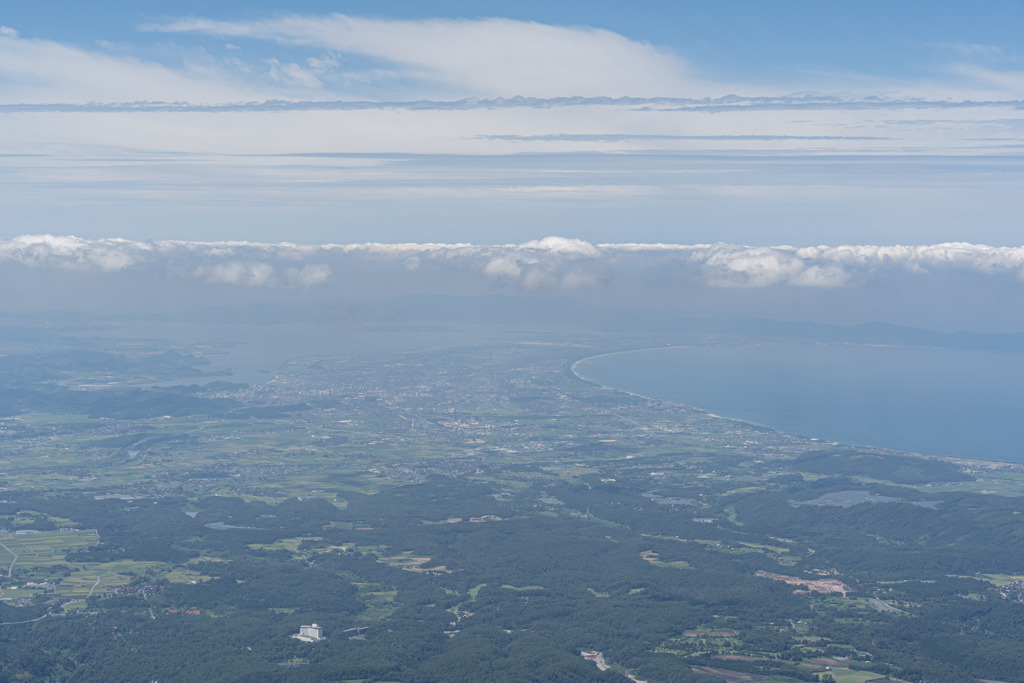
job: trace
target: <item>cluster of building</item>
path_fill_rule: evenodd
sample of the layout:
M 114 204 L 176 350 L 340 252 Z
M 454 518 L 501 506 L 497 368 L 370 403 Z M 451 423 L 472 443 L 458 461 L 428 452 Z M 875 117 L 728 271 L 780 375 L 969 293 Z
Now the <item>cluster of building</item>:
M 1000 587 L 999 590 L 1000 594 L 1005 598 L 1018 602 L 1024 602 L 1024 581 L 1017 579 L 1009 583 Z

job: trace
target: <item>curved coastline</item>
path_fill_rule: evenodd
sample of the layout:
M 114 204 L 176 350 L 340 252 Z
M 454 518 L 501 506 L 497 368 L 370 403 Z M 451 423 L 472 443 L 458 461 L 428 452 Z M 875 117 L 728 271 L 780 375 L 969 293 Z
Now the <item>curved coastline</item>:
M 817 441 L 823 445 L 840 445 L 866 448 L 924 458 L 930 458 L 957 463 L 971 463 L 992 468 L 1022 464 L 1013 461 L 972 458 L 952 455 L 930 454 L 875 445 L 846 443 L 822 437 L 809 436 L 780 429 L 774 426 L 736 417 L 719 415 L 701 407 L 668 399 L 659 398 L 590 380 L 580 373 L 578 366 L 586 361 L 614 356 L 648 351 L 695 348 L 691 345 L 668 345 L 625 349 L 586 356 L 573 361 L 569 368 L 575 378 L 604 389 L 643 399 L 675 404 L 703 414 L 710 418 L 733 421 L 765 428 L 800 438 Z
M 601 388 L 648 400 L 657 401 L 679 405 L 717 419 L 728 420 L 770 429 L 802 438 L 818 438 L 783 431 L 771 425 L 764 424 L 740 418 L 718 415 L 698 406 L 667 399 L 659 398 L 596 382 L 581 375 L 577 368 L 580 363 L 595 359 L 640 352 L 661 350 L 695 348 L 690 345 L 668 345 L 664 346 L 647 347 L 614 351 L 588 356 L 578 359 L 570 365 L 570 371 L 578 379 Z M 820 439 L 824 443 L 839 443 Z

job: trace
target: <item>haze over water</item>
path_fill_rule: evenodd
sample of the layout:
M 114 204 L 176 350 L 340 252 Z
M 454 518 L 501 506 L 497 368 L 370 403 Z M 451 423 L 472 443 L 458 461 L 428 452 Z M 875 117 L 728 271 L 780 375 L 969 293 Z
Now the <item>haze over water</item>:
M 1024 463 L 1024 449 L 1020 448 L 1019 412 L 1024 396 L 1024 356 L 1016 354 L 919 347 L 800 343 L 765 343 L 729 346 L 673 347 L 625 352 L 585 359 L 575 367 L 580 376 L 593 382 L 657 398 L 695 406 L 723 416 L 754 422 L 784 431 L 853 445 L 866 445 L 920 453 Z

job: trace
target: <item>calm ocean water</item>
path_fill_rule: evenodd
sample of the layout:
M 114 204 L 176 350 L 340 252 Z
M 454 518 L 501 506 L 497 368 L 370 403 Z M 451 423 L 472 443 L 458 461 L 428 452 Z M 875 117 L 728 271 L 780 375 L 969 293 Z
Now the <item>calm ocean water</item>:
M 1024 406 L 1024 355 L 936 348 L 802 343 L 765 343 L 733 346 L 675 347 L 619 353 L 587 359 L 576 365 L 579 375 L 596 383 L 702 408 L 714 413 L 770 426 L 788 432 L 842 442 L 922 453 L 1024 463 L 1024 448 L 1021 444 L 1021 411 Z

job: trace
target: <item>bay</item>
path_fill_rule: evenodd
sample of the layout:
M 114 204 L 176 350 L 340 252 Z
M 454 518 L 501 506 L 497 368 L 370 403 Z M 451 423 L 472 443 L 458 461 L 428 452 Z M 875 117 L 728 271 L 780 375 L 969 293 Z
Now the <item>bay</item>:
M 1024 395 L 1024 355 L 930 347 L 794 342 L 765 342 L 647 349 L 597 356 L 582 360 L 574 367 L 582 379 L 655 398 L 686 404 L 720 415 L 757 423 L 783 431 L 853 445 L 864 445 L 935 455 L 1024 463 L 1020 426 Z

